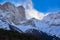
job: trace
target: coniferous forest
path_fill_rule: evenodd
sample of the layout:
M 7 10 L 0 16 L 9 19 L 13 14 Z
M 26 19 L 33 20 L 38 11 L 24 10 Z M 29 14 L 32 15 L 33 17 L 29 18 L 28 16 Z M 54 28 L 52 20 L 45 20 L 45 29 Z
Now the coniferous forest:
M 0 29 L 0 40 L 60 40 L 58 37 L 54 36 L 47 35 L 46 33 L 40 32 L 44 35 L 36 36 L 35 36 L 31 34 L 25 33 L 21 33 L 10 30 L 8 30 Z

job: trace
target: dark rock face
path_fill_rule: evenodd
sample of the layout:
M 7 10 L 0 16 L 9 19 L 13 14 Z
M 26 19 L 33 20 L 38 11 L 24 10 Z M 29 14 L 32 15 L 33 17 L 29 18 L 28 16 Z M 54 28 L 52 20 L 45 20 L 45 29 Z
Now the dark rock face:
M 23 33 L 23 31 L 18 28 L 14 26 L 9 24 L 9 26 L 10 30 L 14 30 L 12 31 Z
M 23 6 L 19 6 L 17 7 L 18 9 L 20 14 L 24 17 L 25 17 L 25 8 Z

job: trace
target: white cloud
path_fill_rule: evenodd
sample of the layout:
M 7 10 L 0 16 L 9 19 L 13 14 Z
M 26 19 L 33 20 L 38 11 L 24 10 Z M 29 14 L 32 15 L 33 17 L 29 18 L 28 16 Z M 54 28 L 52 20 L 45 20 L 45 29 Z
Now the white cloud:
M 45 15 L 45 14 L 36 10 L 33 6 L 32 0 L 26 0 L 24 4 L 22 5 L 25 7 L 26 15 L 27 19 L 34 18 L 41 20 Z
M 34 9 L 29 9 L 31 10 L 26 10 L 26 14 L 27 16 L 25 17 L 29 18 L 27 19 L 34 18 L 41 20 L 44 16 L 44 14 L 40 12 L 38 12 L 38 11 Z
M 23 5 L 25 7 L 26 15 L 27 19 L 34 18 L 41 20 L 45 15 L 45 14 L 36 10 L 33 6 L 32 0 L 6 0 L 5 2 L 9 1 L 10 2 L 14 4 L 16 5 L 14 6 L 18 6 Z

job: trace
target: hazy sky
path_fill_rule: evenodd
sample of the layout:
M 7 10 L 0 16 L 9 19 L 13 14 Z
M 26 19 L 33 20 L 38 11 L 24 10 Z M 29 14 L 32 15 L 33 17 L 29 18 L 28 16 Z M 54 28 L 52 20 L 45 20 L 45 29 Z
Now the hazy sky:
M 33 4 L 35 9 L 41 12 L 45 12 L 56 11 L 60 11 L 60 0 L 32 0 Z M 24 0 L 0 0 L 0 3 L 2 3 L 6 1 L 13 2 L 14 3 L 18 3 L 26 1 Z M 27 1 L 28 1 L 29 0 L 27 0 Z

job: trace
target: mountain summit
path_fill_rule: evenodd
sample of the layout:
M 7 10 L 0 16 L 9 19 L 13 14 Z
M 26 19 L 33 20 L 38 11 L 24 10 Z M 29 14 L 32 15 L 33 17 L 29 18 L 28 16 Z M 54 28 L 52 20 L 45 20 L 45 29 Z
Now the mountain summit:
M 20 22 L 27 18 L 25 18 L 25 11 L 24 9 L 23 6 L 15 7 L 15 5 L 11 3 L 7 2 L 2 5 L 2 4 L 0 8 L 1 11 L 0 12 L 1 12 L 5 14 L 5 11 L 7 13 L 5 16 L 7 16 L 10 15 L 10 18 L 8 18 L 8 21 L 10 19 L 10 21 L 12 21 L 13 23 L 15 23 L 15 24 L 20 24 Z M 7 12 L 9 12 L 7 13 Z M 8 13 L 9 13 L 9 14 Z M 6 19 L 7 19 L 7 18 Z
M 6 29 L 7 30 L 11 30 L 11 29 L 15 31 L 15 30 L 19 32 L 20 32 L 20 30 L 25 33 L 26 33 L 27 29 L 28 30 L 33 33 L 32 30 L 34 29 L 35 30 L 42 31 L 48 34 L 53 36 L 54 35 L 58 37 L 60 37 L 60 12 L 54 12 L 53 14 L 53 12 L 45 16 L 45 15 L 41 13 L 39 14 L 40 13 L 32 8 L 30 9 L 25 9 L 23 5 L 22 7 L 21 5 L 17 7 L 13 4 L 8 2 L 7 2 L 1 5 L 0 6 L 0 28 Z M 29 30 L 30 28 L 31 30 L 32 31 Z M 28 18 L 30 19 L 27 19 Z M 41 20 L 40 21 L 40 19 L 41 19 Z M 35 31 L 34 30 L 34 32 L 35 32 Z

